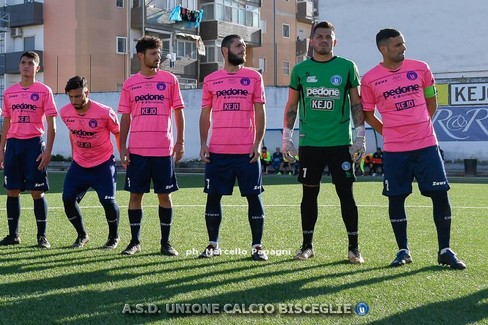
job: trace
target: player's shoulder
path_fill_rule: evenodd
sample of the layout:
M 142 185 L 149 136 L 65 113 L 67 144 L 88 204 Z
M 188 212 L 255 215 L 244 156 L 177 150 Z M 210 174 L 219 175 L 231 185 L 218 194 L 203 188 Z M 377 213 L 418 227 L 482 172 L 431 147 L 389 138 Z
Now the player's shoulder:
M 38 91 L 42 91 L 52 93 L 52 89 L 46 84 L 43 83 L 39 81 L 37 81 L 32 85 L 32 89 Z
M 362 78 L 362 83 L 364 83 L 368 80 L 375 79 L 380 74 L 385 71 L 387 71 L 383 68 L 382 68 L 381 64 L 378 64 L 372 68 L 365 73 Z
M 261 74 L 259 71 L 253 68 L 247 67 L 242 67 L 240 71 L 243 75 L 252 77 L 257 78 L 261 78 L 262 75 Z
M 428 64 L 424 61 L 412 59 L 405 59 L 404 62 L 404 67 L 408 69 L 421 70 L 426 69 L 430 69 Z
M 211 73 L 204 77 L 204 83 L 212 82 L 213 81 L 217 79 L 221 79 L 224 75 L 224 71 L 223 69 L 219 69 Z
M 62 118 L 66 116 L 71 114 L 74 109 L 72 105 L 69 103 L 60 108 L 59 113 L 59 114 L 61 117 Z
M 107 113 L 114 109 L 111 107 L 107 105 L 91 99 L 90 100 L 92 107 L 98 110 L 103 112 L 107 112 Z
M 356 65 L 354 61 L 350 59 L 340 56 L 335 56 L 333 60 L 336 60 L 337 63 L 345 64 L 350 65 Z
M 177 80 L 177 79 L 176 75 L 169 71 L 163 70 L 159 69 L 161 70 L 158 70 L 157 75 L 158 77 L 166 79 Z

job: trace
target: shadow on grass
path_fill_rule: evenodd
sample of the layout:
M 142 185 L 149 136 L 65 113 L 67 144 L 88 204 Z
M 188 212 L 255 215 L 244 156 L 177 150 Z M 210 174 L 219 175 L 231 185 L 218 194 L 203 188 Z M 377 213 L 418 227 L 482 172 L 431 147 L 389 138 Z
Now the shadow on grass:
M 0 269 L 1 274 L 18 275 L 19 281 L 0 284 L 0 312 L 15 315 L 18 322 L 28 323 L 35 313 L 35 323 L 45 322 L 105 324 L 116 323 L 142 323 L 184 318 L 197 315 L 168 314 L 164 311 L 156 315 L 121 315 L 125 304 L 155 303 L 190 304 L 243 304 L 260 303 L 274 304 L 332 294 L 353 288 L 374 286 L 380 283 L 406 277 L 425 272 L 442 271 L 439 267 L 432 266 L 406 272 L 375 276 L 347 283 L 337 280 L 357 275 L 373 273 L 386 268 L 382 267 L 351 266 L 350 270 L 334 272 L 344 261 L 328 263 L 302 263 L 285 259 L 265 263 L 253 262 L 248 259 L 195 259 L 187 260 L 158 257 L 153 257 L 151 253 L 124 258 L 116 254 L 93 256 L 77 256 L 78 251 L 70 251 L 63 254 L 60 260 L 53 261 L 37 259 L 24 261 L 19 259 L 9 266 Z M 51 276 L 36 279 L 22 280 L 24 272 L 49 272 Z M 469 306 L 480 300 L 482 296 L 474 295 L 462 303 Z M 99 290 L 96 285 L 111 284 L 109 290 Z M 324 282 L 320 287 L 308 287 L 315 281 Z M 202 298 L 184 299 L 184 295 L 197 296 L 201 294 Z M 316 269 L 325 269 L 324 274 L 316 275 Z M 279 282 L 266 280 L 276 277 L 284 280 Z M 103 269 L 92 270 L 98 265 L 104 265 Z M 63 268 L 72 268 L 71 273 L 67 274 Z M 26 306 L 32 306 L 33 312 L 26 310 Z M 165 272 L 164 276 L 159 276 L 158 272 Z M 253 286 L 254 281 L 260 285 Z
M 487 323 L 488 319 L 488 306 L 486 301 L 488 298 L 488 289 L 484 289 L 477 292 L 460 298 L 427 304 L 407 311 L 390 316 L 378 321 L 373 321 L 368 324 L 383 325 L 411 323 L 422 318 L 422 323 L 433 323 L 462 324 Z M 453 312 L 451 311 L 456 311 L 456 317 L 452 318 Z

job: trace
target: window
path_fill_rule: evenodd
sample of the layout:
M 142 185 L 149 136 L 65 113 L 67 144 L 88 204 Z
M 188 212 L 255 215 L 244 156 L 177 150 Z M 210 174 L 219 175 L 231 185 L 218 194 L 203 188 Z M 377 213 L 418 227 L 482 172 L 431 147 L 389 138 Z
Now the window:
M 119 54 L 126 54 L 127 52 L 127 38 L 125 37 L 116 37 L 116 53 Z
M 176 48 L 177 57 L 184 58 L 197 59 L 196 41 L 193 41 L 177 40 L 177 50 Z
M 31 37 L 24 37 L 23 41 L 24 43 L 24 51 L 36 50 L 35 49 L 35 37 L 33 36 Z
M 267 28 L 266 20 L 260 20 L 260 25 L 261 31 L 264 35 L 266 32 L 266 26 Z
M 261 72 L 262 73 L 266 71 L 266 58 L 261 58 L 263 57 L 259 58 L 258 67 Z
M 214 2 L 202 4 L 201 8 L 203 11 L 203 20 L 219 20 L 252 27 L 259 28 L 260 20 L 259 7 L 249 4 L 242 3 L 242 1 L 232 0 L 214 0 Z
M 116 0 L 116 7 L 123 8 L 124 6 L 124 0 Z
M 283 37 L 288 38 L 290 38 L 290 25 L 286 24 L 283 24 L 282 27 Z
M 283 61 L 283 74 L 285 75 L 289 75 L 290 73 L 290 63 L 287 61 Z

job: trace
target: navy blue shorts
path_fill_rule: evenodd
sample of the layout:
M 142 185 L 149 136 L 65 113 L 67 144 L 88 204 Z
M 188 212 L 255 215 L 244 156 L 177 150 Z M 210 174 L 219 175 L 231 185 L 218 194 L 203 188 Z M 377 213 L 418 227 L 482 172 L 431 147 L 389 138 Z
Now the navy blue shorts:
M 130 154 L 130 159 L 131 163 L 127 166 L 125 185 L 124 189 L 132 193 L 146 193 L 150 192 L 151 179 L 153 183 L 154 193 L 163 194 L 168 194 L 178 190 L 178 186 L 175 173 L 175 163 L 173 157 L 152 157 Z
M 388 196 L 409 195 L 412 191 L 412 183 L 414 178 L 417 180 L 419 188 L 422 194 L 428 196 L 429 192 L 436 191 L 448 191 L 450 187 L 447 179 L 443 162 L 437 145 L 417 150 L 402 152 L 384 152 L 383 158 L 384 170 L 384 184 L 383 195 Z
M 38 168 L 39 164 L 36 160 L 41 153 L 45 151 L 45 142 L 39 137 L 28 139 L 19 139 L 13 138 L 7 139 L 6 148 L 4 159 L 4 187 L 9 190 L 49 191 L 49 186 L 46 169 L 40 170 Z
M 301 146 L 299 149 L 299 168 L 298 181 L 305 185 L 320 185 L 321 179 L 325 168 L 327 165 L 331 174 L 333 183 L 336 185 L 349 185 L 356 180 L 352 160 L 349 151 L 349 146 L 321 147 Z
M 116 174 L 115 159 L 113 155 L 112 155 L 109 160 L 97 166 L 86 168 L 79 165 L 74 161 L 71 164 L 65 177 L 62 196 L 63 201 L 75 201 L 80 202 L 90 187 L 93 188 L 96 192 L 100 201 L 108 201 L 115 202 L 116 184 Z
M 264 191 L 262 184 L 261 164 L 259 160 L 253 163 L 249 163 L 251 159 L 248 154 L 220 154 L 210 153 L 210 162 L 205 164 L 205 177 L 204 192 L 210 194 L 232 195 L 236 179 L 242 196 L 254 195 L 258 195 Z

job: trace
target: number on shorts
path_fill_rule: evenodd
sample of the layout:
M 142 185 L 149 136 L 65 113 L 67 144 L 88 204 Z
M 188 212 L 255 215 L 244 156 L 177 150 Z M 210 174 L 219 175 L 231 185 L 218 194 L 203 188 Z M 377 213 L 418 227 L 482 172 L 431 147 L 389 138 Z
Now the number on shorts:
M 210 181 L 207 177 L 205 180 L 206 180 L 206 188 L 209 189 L 210 185 L 210 183 L 209 185 Z
M 306 178 L 307 170 L 307 168 L 303 168 L 303 178 Z

